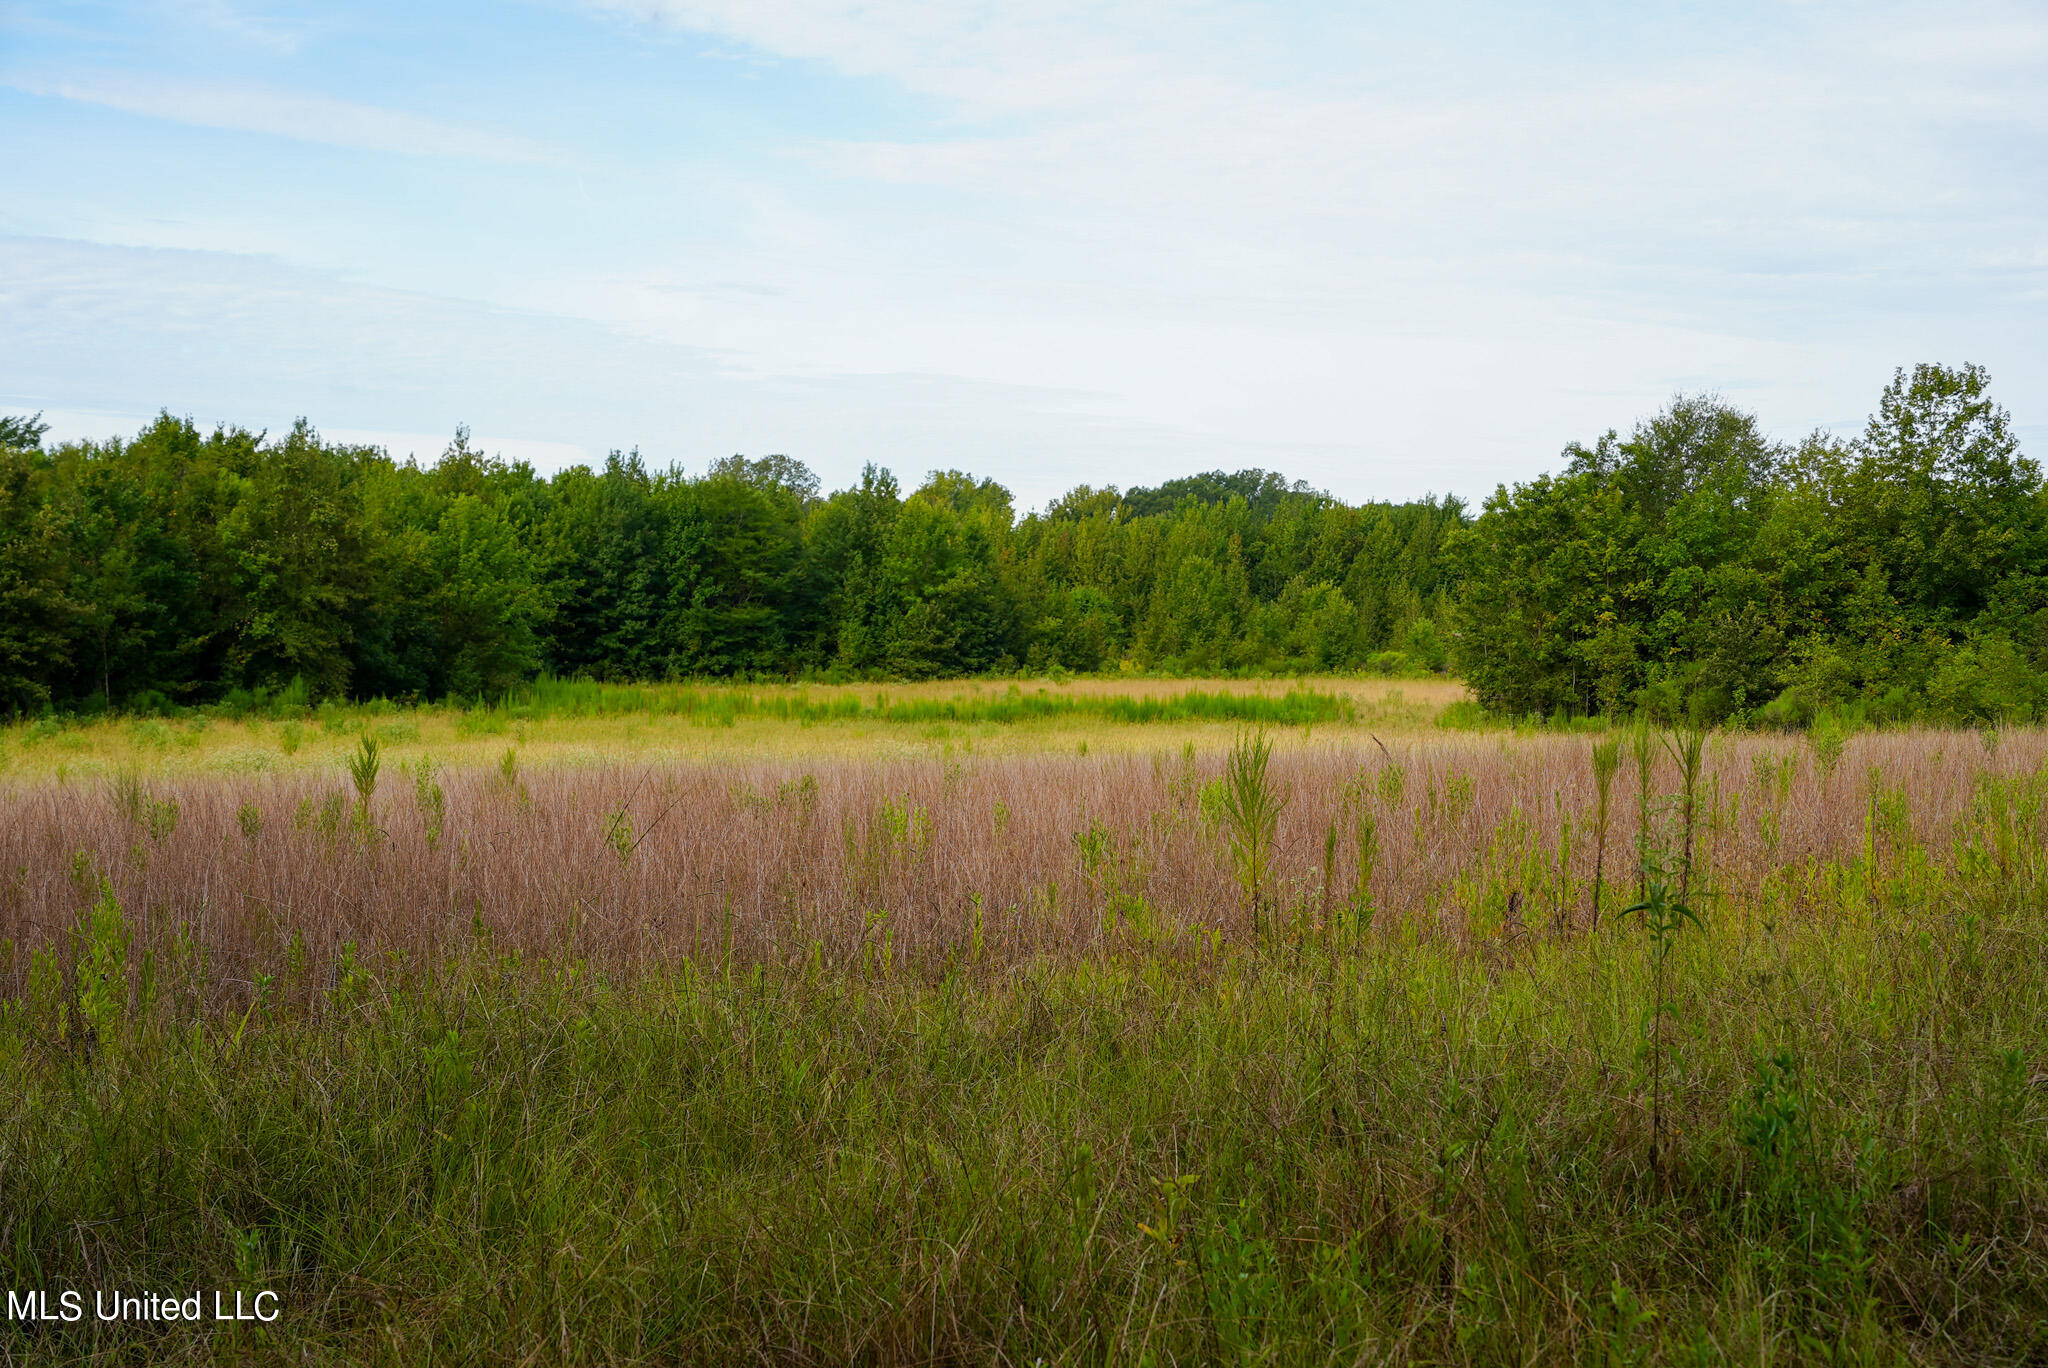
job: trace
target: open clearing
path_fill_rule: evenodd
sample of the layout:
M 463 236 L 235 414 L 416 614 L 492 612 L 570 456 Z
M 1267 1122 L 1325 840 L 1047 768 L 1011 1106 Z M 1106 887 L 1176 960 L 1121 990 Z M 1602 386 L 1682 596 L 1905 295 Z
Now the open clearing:
M 0 783 L 10 777 L 102 777 L 128 772 L 250 774 L 299 771 L 332 773 L 363 734 L 378 740 L 395 762 L 427 755 L 447 765 L 497 764 L 508 745 L 519 747 L 526 762 L 703 761 L 749 758 L 916 758 L 960 753 L 1031 754 L 1079 747 L 1146 751 L 1193 742 L 1203 750 L 1228 743 L 1232 733 L 1198 717 L 1170 717 L 1140 726 L 1115 726 L 1105 709 L 1119 702 L 1166 707 L 1186 697 L 1283 700 L 1291 693 L 1329 702 L 1311 710 L 1349 728 L 1384 731 L 1430 727 L 1446 706 L 1470 698 L 1461 683 L 1440 679 L 1171 680 L 1132 677 L 1007 681 L 965 680 L 883 685 L 535 685 L 498 708 L 331 706 L 279 717 L 112 718 L 95 722 L 26 722 L 0 728 Z
M 285 720 L 132 721 L 8 734 L 0 786 L 0 1031 L 0 1251 L 12 1288 L 275 1289 L 286 1312 L 275 1325 L 7 1324 L 0 1348 L 34 1358 L 363 1362 L 2031 1362 L 2048 1350 L 2048 958 L 2042 952 L 2048 733 L 2036 730 L 1704 735 L 1459 731 L 1433 725 L 1455 684 L 1075 681 L 1066 684 L 611 690 L 571 685 L 490 711 L 345 709 Z

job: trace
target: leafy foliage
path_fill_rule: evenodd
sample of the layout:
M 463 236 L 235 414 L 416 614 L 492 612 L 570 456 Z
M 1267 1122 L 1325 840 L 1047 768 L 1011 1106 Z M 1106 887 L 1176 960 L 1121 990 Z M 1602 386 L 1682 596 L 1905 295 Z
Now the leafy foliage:
M 854 487 L 823 496 L 816 476 L 789 456 L 723 458 L 700 475 L 650 470 L 637 451 L 547 477 L 478 452 L 463 429 L 432 466 L 393 461 L 383 450 L 326 443 L 303 421 L 278 439 L 225 426 L 209 435 L 166 413 L 132 440 L 44 447 L 38 418 L 0 421 L 0 713 L 113 706 L 137 710 L 236 699 L 496 697 L 541 673 L 608 681 L 735 676 L 920 678 L 1012 670 L 1182 669 L 1221 672 L 1442 668 L 1448 663 L 1434 623 L 1450 601 L 1438 548 L 1465 520 L 1456 501 L 1348 507 L 1270 472 L 1214 473 L 1126 494 L 1083 488 L 1020 522 L 1005 487 L 956 470 L 937 471 L 907 497 L 891 473 L 871 466 Z
M 1895 374 L 1861 437 L 1848 443 L 1819 432 L 1794 449 L 1765 440 L 1752 417 L 1708 396 L 1683 396 L 1624 439 L 1611 431 L 1591 446 L 1567 446 L 1563 472 L 1497 491 L 1451 551 L 1451 570 L 1463 583 L 1455 617 L 1457 662 L 1487 708 L 1516 715 L 1649 712 L 1803 725 L 1825 709 L 1857 708 L 1876 719 L 1926 711 L 1966 720 L 2037 714 L 2048 696 L 2048 496 L 2038 466 L 2020 454 L 2008 415 L 1990 400 L 1982 368 L 1924 365 Z

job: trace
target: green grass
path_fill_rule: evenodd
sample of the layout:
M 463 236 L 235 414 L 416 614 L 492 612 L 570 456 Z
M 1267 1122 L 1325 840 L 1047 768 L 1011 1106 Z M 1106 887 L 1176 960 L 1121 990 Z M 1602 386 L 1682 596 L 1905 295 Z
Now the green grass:
M 57 1361 L 531 1362 L 2019 1363 L 2048 1354 L 2048 1168 L 2041 1024 L 2048 1016 L 2039 889 L 1986 879 L 1953 885 L 1950 902 L 1904 910 L 1848 896 L 1793 923 L 1728 917 L 1686 937 L 1671 958 L 1663 1163 L 1652 1170 L 1643 1015 L 1652 963 L 1640 928 L 1475 951 L 1392 933 L 1335 957 L 1314 942 L 1167 960 L 1122 955 L 1007 973 L 864 979 L 852 973 L 695 971 L 606 982 L 571 965 L 510 962 L 482 942 L 441 965 L 346 965 L 328 985 L 265 985 L 242 1014 L 210 1015 L 185 1005 L 205 966 L 169 955 L 118 996 L 119 909 L 93 913 L 62 1039 L 56 986 L 11 1005 L 0 1033 L 0 1260 L 11 1288 L 279 1289 L 286 1314 L 274 1326 L 0 1328 L 0 1354 Z
M 544 678 L 515 690 L 500 707 L 471 710 L 478 717 L 497 715 L 512 719 L 647 716 L 687 718 L 724 726 L 745 718 L 811 725 L 834 722 L 873 721 L 911 724 L 945 723 L 1010 725 L 1043 720 L 1096 719 L 1130 725 L 1200 721 L 1292 726 L 1352 720 L 1356 711 L 1350 698 L 1301 686 L 1281 696 L 1190 689 L 1169 695 L 1148 697 L 1098 692 L 1055 692 L 1041 685 L 1028 691 L 1020 685 L 943 697 L 895 697 L 884 687 L 865 698 L 852 690 L 813 694 L 808 690 L 755 692 L 744 687 L 634 684 L 610 685 L 587 681 Z
M 109 870 L 40 837 L 35 878 L 64 879 L 79 912 L 0 947 L 0 1273 L 14 1290 L 279 1294 L 271 1326 L 0 1322 L 0 1362 L 2032 1364 L 2048 1361 L 2048 762 L 2013 763 L 2028 737 L 1970 741 L 1976 770 L 1948 827 L 1930 824 L 1945 792 L 1904 750 L 1858 776 L 1817 751 L 1807 787 L 1772 751 L 1705 780 L 1700 750 L 1641 734 L 1640 842 L 1591 834 L 1615 894 L 1597 931 L 1563 914 L 1591 900 L 1517 806 L 1490 840 L 1488 859 L 1443 892 L 1473 913 L 1462 932 L 1396 903 L 1375 906 L 1361 872 L 1380 856 L 1371 822 L 1348 833 L 1359 851 L 1352 892 L 1341 905 L 1335 820 L 1323 821 L 1321 881 L 1276 878 L 1267 914 L 1149 934 L 1118 871 L 1111 828 L 1072 835 L 1077 874 L 1108 889 L 1102 936 L 1026 943 L 1011 959 L 951 923 L 903 921 L 924 949 L 891 949 L 895 924 L 856 901 L 867 936 L 602 973 L 568 950 L 555 960 L 509 954 L 481 900 L 434 954 L 360 953 L 265 910 L 204 908 L 208 929 L 155 902 L 124 909 Z M 1250 840 L 1284 795 L 1268 785 L 1263 738 L 1245 734 L 1214 788 L 1215 859 Z M 135 869 L 206 814 L 133 781 L 111 788 L 111 820 Z M 1498 768 L 1445 777 L 1450 840 L 1483 783 L 1564 789 L 1560 772 Z M 1354 773 L 1338 809 L 1389 813 L 1409 801 L 1404 769 Z M 1600 787 L 1591 833 L 1625 764 L 1618 738 L 1572 758 Z M 1781 842 L 1781 817 L 1826 818 L 1785 830 L 1861 831 L 1854 848 Z M 433 769 L 414 769 L 416 802 L 441 843 L 444 797 Z M 385 761 L 363 735 L 352 770 L 366 801 Z M 226 862 L 178 866 L 236 897 Z M 1732 840 L 1761 841 L 1767 862 L 1733 859 Z M 624 863 L 623 806 L 602 830 Z M 1735 821 L 1738 795 L 1754 805 L 1754 830 Z
M 506 744 L 533 745 L 549 756 L 574 762 L 649 750 L 727 759 L 741 754 L 814 755 L 836 743 L 845 754 L 925 753 L 956 745 L 1024 751 L 1071 748 L 1084 739 L 1114 748 L 1224 744 L 1238 726 L 1406 731 L 1428 726 L 1447 702 L 1464 697 L 1461 684 L 1443 678 L 1403 681 L 1336 675 L 1301 681 L 1168 679 L 1111 676 L 1050 681 L 949 680 L 887 685 L 760 685 L 718 682 L 613 684 L 543 677 L 495 701 L 419 705 L 270 699 L 182 711 L 176 718 L 53 716 L 0 724 L 0 780 L 184 769 L 223 773 L 282 771 L 332 763 L 365 735 L 389 749 L 392 763 L 430 753 L 450 763 L 494 762 Z

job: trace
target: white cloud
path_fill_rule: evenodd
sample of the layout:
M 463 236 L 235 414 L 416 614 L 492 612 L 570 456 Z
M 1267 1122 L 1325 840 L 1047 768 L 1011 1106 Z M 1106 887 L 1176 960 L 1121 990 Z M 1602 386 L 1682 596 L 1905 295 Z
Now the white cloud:
M 234 3 L 229 0 L 168 0 L 167 8 L 194 23 L 246 45 L 280 56 L 293 56 L 304 47 L 310 34 L 320 27 L 318 16 L 303 9 L 276 15 L 261 7 Z
M 13 338 L 12 382 L 74 405 L 211 403 L 250 422 L 312 416 L 409 435 L 453 424 L 591 451 L 641 440 L 659 457 L 789 449 L 839 481 L 870 458 L 907 473 L 961 463 L 1013 482 L 1028 503 L 1076 479 L 1147 482 L 1196 467 L 1272 464 L 1355 498 L 1489 487 L 1546 468 L 1560 445 L 1654 409 L 1675 389 L 1720 388 L 1782 434 L 1860 420 L 1893 365 L 1927 359 L 1986 361 L 2023 425 L 2048 416 L 2048 100 L 2048 17 L 2036 4 L 1962 0 L 1937 14 L 1895 4 L 1527 7 L 1450 1 L 1435 7 L 1086 0 L 585 0 L 676 33 L 679 82 L 708 34 L 786 100 L 771 135 L 725 141 L 715 78 L 688 113 L 599 98 L 574 157 L 587 171 L 574 203 L 539 197 L 485 234 L 441 232 L 399 190 L 351 184 L 382 233 L 290 200 L 255 213 L 157 201 L 38 229 L 75 237 L 290 254 L 327 275 L 205 253 L 104 257 L 39 250 L 0 309 L 36 323 Z M 71 80 L 70 96 L 204 124 L 388 150 L 532 163 L 557 154 L 523 139 L 320 98 L 228 87 Z M 475 108 L 503 108 L 522 71 L 482 76 Z M 629 21 L 600 38 L 648 43 L 649 29 Z
M 640 446 L 652 465 L 680 462 L 694 470 L 728 453 L 785 452 L 810 463 L 832 488 L 852 483 L 864 462 L 875 461 L 914 481 L 930 468 L 962 465 L 1006 480 L 1024 503 L 1041 503 L 1082 480 L 1157 480 L 1202 464 L 1271 464 L 1289 452 L 1274 442 L 1191 449 L 1186 434 L 1167 425 L 1082 412 L 1089 396 L 925 374 L 736 376 L 699 350 L 641 339 L 579 319 L 378 288 L 269 260 L 219 253 L 136 249 L 0 236 L 0 362 L 0 411 L 48 410 L 62 437 L 130 434 L 162 405 L 208 426 L 223 422 L 279 431 L 304 414 L 326 435 L 385 444 L 396 454 L 437 455 L 458 423 L 472 424 L 480 444 L 549 468 L 615 447 Z
M 0 83 L 25 93 L 95 105 L 135 115 L 199 127 L 247 132 L 340 147 L 397 154 L 453 157 L 514 164 L 551 165 L 566 161 L 561 150 L 521 136 L 436 120 L 404 111 L 323 96 L 242 86 L 180 82 L 130 76 L 90 76 L 59 79 L 13 75 L 0 79 Z
M 1069 391 L 1082 411 L 1180 427 L 1192 448 L 1272 441 L 1393 469 L 1427 449 L 1458 489 L 1542 467 L 1563 439 L 1628 421 L 1679 387 L 1720 386 L 1786 427 L 1854 418 L 1894 365 L 1927 358 L 1992 360 L 2009 403 L 2048 405 L 2042 350 L 2021 306 L 2047 286 L 2048 13 L 1996 0 L 1946 9 L 1830 4 L 1715 11 L 1689 32 L 1668 12 L 1446 6 L 1434 13 L 1072 0 L 1025 6 L 994 0 L 593 0 L 604 8 L 900 87 L 939 110 L 913 137 L 817 142 L 811 152 L 849 197 L 886 207 L 842 218 L 801 253 L 744 250 L 715 269 L 777 285 L 777 296 L 741 311 L 695 287 L 687 268 L 561 282 L 581 310 L 661 337 L 706 339 L 760 371 L 932 370 Z

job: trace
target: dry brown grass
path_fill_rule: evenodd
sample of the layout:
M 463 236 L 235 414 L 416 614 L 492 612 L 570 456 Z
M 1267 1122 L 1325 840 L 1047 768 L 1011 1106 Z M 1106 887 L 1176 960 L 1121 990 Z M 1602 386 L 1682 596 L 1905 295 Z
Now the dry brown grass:
M 777 759 L 525 766 L 515 784 L 481 767 L 444 771 L 446 831 L 432 847 L 411 777 L 387 761 L 365 825 L 341 768 L 232 777 L 156 774 L 126 796 L 109 780 L 19 782 L 0 792 L 0 939 L 9 941 L 0 993 L 20 990 L 29 948 L 65 940 L 103 875 L 149 948 L 185 934 L 208 952 L 211 982 L 228 988 L 286 974 L 302 939 L 307 991 L 325 982 L 338 947 L 423 954 L 486 934 L 497 948 L 627 968 L 692 959 L 873 969 L 1098 955 L 1135 941 L 1185 953 L 1248 936 L 1248 922 L 1199 792 L 1222 768 L 1214 752 L 1161 750 L 1148 754 Z M 1273 771 L 1292 796 L 1278 827 L 1279 915 L 1289 934 L 1346 933 L 1355 816 L 1372 812 L 1382 854 L 1371 887 L 1377 929 L 1500 945 L 1524 932 L 1584 926 L 1592 864 L 1590 738 L 1540 735 L 1314 736 L 1282 736 Z M 1868 841 L 1905 845 L 1870 828 L 1872 785 L 1904 792 L 1912 845 L 1944 861 L 1980 776 L 2033 773 L 2048 756 L 2048 733 L 2008 730 L 1992 746 L 1976 733 L 1921 731 L 1855 737 L 1827 775 L 1803 740 L 1764 736 L 1717 736 L 1710 747 L 1704 882 L 1731 904 L 1857 855 Z M 1610 912 L 1633 896 L 1634 776 L 1624 764 L 1608 846 Z M 1325 835 L 1335 823 L 1339 860 L 1324 888 Z M 1793 766 L 1782 797 L 1767 770 L 1773 761 Z M 1651 786 L 1661 796 L 1676 782 L 1666 759 Z

